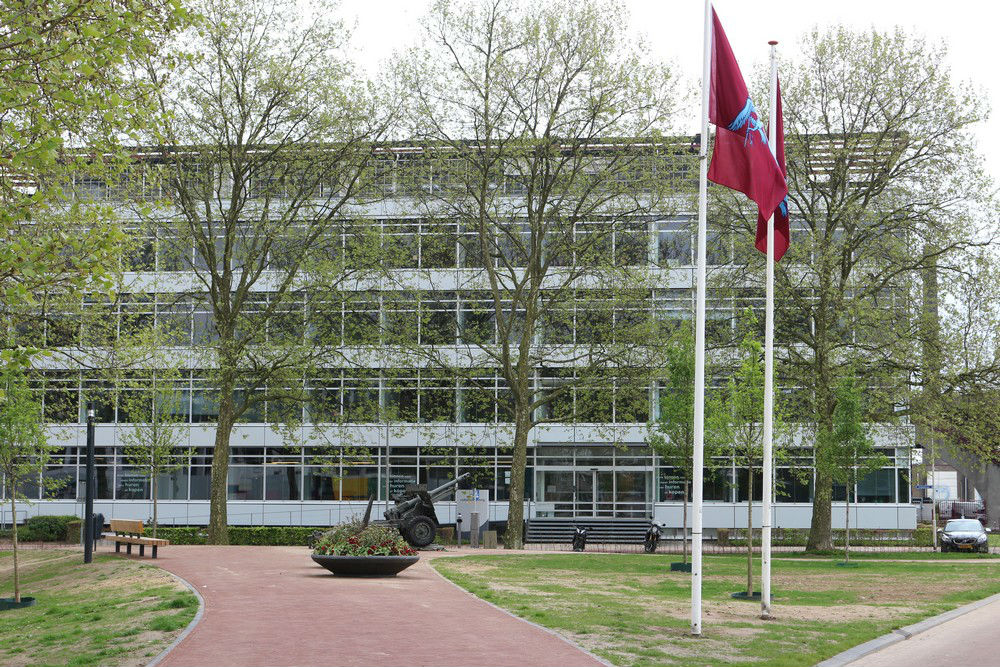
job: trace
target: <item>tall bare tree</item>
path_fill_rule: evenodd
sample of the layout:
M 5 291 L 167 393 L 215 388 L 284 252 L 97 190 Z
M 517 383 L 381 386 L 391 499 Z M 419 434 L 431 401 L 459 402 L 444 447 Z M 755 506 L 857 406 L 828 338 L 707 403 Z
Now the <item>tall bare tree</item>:
M 357 78 L 344 54 L 349 32 L 334 18 L 335 6 L 321 1 L 308 6 L 259 0 L 207 0 L 195 7 L 203 19 L 178 45 L 187 52 L 186 64 L 166 77 L 154 142 L 165 147 L 150 158 L 162 164 L 168 206 L 154 220 L 159 256 L 169 265 L 159 269 L 190 271 L 194 281 L 177 300 L 179 307 L 201 306 L 207 314 L 195 333 L 218 412 L 210 496 L 209 542 L 227 543 L 227 482 L 230 438 L 234 424 L 247 413 L 262 415 L 267 404 L 270 421 L 293 419 L 296 411 L 280 408 L 302 400 L 304 374 L 314 358 L 315 347 L 305 339 L 304 326 L 309 277 L 319 265 L 347 280 L 360 269 L 330 269 L 347 266 L 342 245 L 359 213 L 353 208 L 366 181 L 374 145 L 391 128 L 391 105 L 383 105 L 371 86 Z M 152 63 L 149 75 L 158 82 L 164 71 Z
M 650 58 L 644 45 L 626 31 L 627 17 L 620 3 L 588 1 L 533 4 L 494 0 L 462 3 L 437 2 L 426 22 L 426 46 L 413 52 L 399 70 L 412 93 L 410 131 L 424 155 L 414 168 L 429 170 L 431 182 L 411 195 L 418 212 L 429 219 L 455 221 L 461 242 L 462 287 L 480 301 L 460 322 L 459 366 L 496 368 L 509 390 L 513 448 L 506 545 L 521 547 L 527 447 L 534 426 L 555 419 L 565 420 L 574 396 L 600 395 L 609 409 L 610 376 L 621 375 L 619 393 L 646 396 L 646 386 L 617 369 L 644 367 L 639 331 L 649 332 L 649 221 L 674 208 L 664 195 L 683 172 L 676 158 L 679 147 L 662 138 L 670 126 L 678 91 L 668 70 Z
M 798 56 L 780 67 L 787 143 L 789 199 L 793 223 L 791 251 L 776 268 L 776 339 L 781 347 L 775 366 L 783 384 L 798 391 L 804 406 L 797 418 L 814 423 L 817 432 L 832 431 L 837 381 L 851 366 L 866 380 L 866 420 L 891 419 L 894 405 L 905 402 L 911 378 L 920 376 L 917 354 L 921 339 L 921 271 L 935 262 L 942 272 L 961 269 L 973 247 L 988 241 L 979 232 L 990 189 L 970 134 L 971 127 L 984 117 L 985 107 L 975 90 L 955 83 L 945 62 L 945 49 L 899 31 L 854 32 L 842 27 L 806 35 Z M 809 550 L 831 549 L 832 472 L 822 462 L 828 459 L 818 451 Z M 744 235 L 752 234 L 757 212 L 740 208 L 725 192 L 715 199 L 722 228 Z M 747 270 L 737 278 L 743 288 L 760 289 L 764 260 L 749 250 L 736 261 Z

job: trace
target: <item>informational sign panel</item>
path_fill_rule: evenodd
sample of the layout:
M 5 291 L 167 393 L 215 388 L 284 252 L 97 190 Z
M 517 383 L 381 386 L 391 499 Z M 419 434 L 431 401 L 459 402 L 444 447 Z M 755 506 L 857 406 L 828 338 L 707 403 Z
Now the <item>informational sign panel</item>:
M 682 473 L 671 471 L 661 471 L 659 477 L 659 501 L 679 501 L 683 500 L 684 486 L 684 479 Z
M 402 496 L 405 493 L 407 486 L 414 485 L 418 482 L 415 475 L 398 475 L 392 474 L 389 479 L 389 494 L 390 498 L 394 498 Z
M 140 498 L 145 497 L 147 479 L 145 476 L 133 475 L 122 475 L 118 479 L 119 489 L 119 497 Z

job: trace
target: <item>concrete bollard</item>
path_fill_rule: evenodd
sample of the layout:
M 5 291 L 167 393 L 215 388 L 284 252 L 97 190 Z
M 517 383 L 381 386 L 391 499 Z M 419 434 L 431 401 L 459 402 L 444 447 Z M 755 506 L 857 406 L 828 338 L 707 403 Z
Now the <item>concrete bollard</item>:
M 494 549 L 498 548 L 498 544 L 497 531 L 488 530 L 483 532 L 483 548 L 490 549 Z
M 475 548 L 479 548 L 479 533 L 480 529 L 479 514 L 478 512 L 472 512 L 469 529 L 470 531 L 470 547 Z

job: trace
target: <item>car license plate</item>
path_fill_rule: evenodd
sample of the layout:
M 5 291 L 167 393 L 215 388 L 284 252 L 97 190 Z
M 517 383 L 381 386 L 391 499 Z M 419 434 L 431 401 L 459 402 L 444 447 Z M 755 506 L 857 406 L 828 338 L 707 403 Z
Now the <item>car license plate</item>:
M 962 544 L 957 546 L 961 549 L 971 549 L 972 547 L 972 545 L 966 544 Z

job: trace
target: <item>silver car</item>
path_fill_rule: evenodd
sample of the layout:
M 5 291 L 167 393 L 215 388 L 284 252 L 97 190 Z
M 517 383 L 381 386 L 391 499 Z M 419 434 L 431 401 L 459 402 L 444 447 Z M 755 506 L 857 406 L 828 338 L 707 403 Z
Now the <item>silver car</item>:
M 948 521 L 943 529 L 939 529 L 941 549 L 942 552 L 957 551 L 974 551 L 985 553 L 989 552 L 988 535 L 989 529 L 985 529 L 977 519 L 955 519 Z

